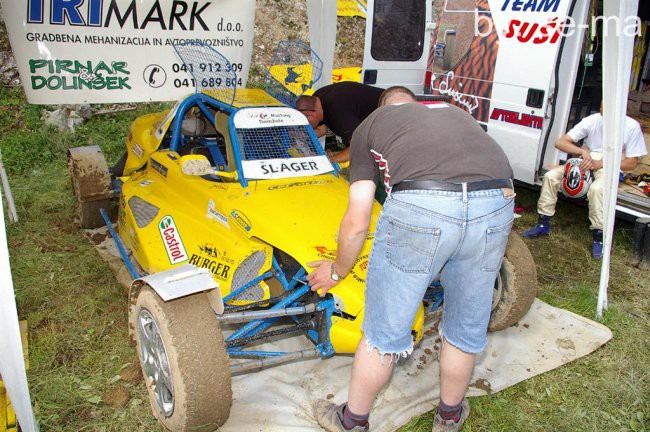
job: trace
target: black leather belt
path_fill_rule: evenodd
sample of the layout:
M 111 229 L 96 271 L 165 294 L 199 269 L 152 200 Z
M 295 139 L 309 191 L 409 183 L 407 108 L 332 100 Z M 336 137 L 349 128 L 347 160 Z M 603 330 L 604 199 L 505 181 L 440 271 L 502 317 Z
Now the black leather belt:
M 393 186 L 391 190 L 394 192 L 410 190 L 431 190 L 457 192 L 463 192 L 463 183 L 455 183 L 433 180 L 405 180 Z M 468 192 L 483 190 L 507 188 L 513 189 L 513 184 L 511 179 L 493 179 L 480 181 L 466 182 Z

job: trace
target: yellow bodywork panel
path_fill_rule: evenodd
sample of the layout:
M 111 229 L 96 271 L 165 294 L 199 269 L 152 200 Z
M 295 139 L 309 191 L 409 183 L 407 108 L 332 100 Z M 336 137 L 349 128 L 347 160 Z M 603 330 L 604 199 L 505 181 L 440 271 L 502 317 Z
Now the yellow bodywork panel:
M 233 109 L 214 106 L 214 128 L 210 133 L 221 136 L 219 143 L 213 139 L 210 145 L 218 147 L 226 162 L 224 167 L 214 167 L 206 156 L 197 156 L 192 149 L 183 149 L 185 156 L 168 149 L 169 132 L 177 106 L 170 111 L 141 117 L 132 126 L 127 146 L 129 150 L 121 192 L 118 219 L 118 231 L 124 243 L 131 251 L 135 260 L 146 273 L 157 273 L 182 264 L 191 264 L 210 270 L 224 298 L 242 286 L 252 285 L 251 289 L 236 295 L 229 303 L 240 304 L 262 301 L 278 295 L 281 287 L 273 266 L 274 259 L 281 264 L 289 279 L 301 268 L 309 271 L 308 262 L 335 258 L 339 225 L 348 204 L 349 185 L 347 180 L 333 172 L 285 178 L 248 179 L 245 187 L 239 181 L 229 122 Z M 381 205 L 374 203 L 368 237 L 350 274 L 330 291 L 338 308 L 330 330 L 331 342 L 337 353 L 353 353 L 361 336 L 361 324 L 363 317 L 365 280 L 374 232 Z M 238 90 L 236 103 L 242 106 L 279 105 L 277 101 L 261 89 Z M 416 341 L 422 337 L 423 312 L 421 307 L 413 326 Z M 190 165 L 198 170 L 182 170 Z

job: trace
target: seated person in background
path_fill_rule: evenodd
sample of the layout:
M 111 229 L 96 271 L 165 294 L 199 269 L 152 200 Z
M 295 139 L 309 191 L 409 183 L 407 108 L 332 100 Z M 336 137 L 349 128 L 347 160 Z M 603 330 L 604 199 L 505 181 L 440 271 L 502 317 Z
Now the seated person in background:
M 565 135 L 556 141 L 555 147 L 565 153 L 579 155 L 583 160 L 581 168 L 585 170 L 593 170 L 594 180 L 587 193 L 589 208 L 590 227 L 593 237 L 592 256 L 596 259 L 602 259 L 603 213 L 603 165 L 602 161 L 603 143 L 603 106 L 601 102 L 600 112 L 586 117 Z M 533 238 L 546 236 L 550 235 L 551 225 L 550 221 L 555 212 L 557 195 L 562 186 L 564 166 L 557 166 L 547 172 L 544 176 L 537 210 L 539 215 L 538 224 L 523 234 L 526 238 Z M 630 117 L 626 117 L 623 148 L 623 156 L 620 167 L 621 171 L 631 171 L 636 167 L 640 157 L 647 154 L 643 136 L 639 123 Z M 586 147 L 580 147 L 576 144 L 584 138 Z
M 384 89 L 353 82 L 342 82 L 325 86 L 319 89 L 311 96 L 300 96 L 296 102 L 296 109 L 304 114 L 315 131 L 317 136 L 321 137 L 326 133 L 328 128 L 335 134 L 342 138 L 345 150 L 334 154 L 328 151 L 328 156 L 331 162 L 340 163 L 349 161 L 349 146 L 353 132 L 364 119 L 377 108 L 379 99 Z

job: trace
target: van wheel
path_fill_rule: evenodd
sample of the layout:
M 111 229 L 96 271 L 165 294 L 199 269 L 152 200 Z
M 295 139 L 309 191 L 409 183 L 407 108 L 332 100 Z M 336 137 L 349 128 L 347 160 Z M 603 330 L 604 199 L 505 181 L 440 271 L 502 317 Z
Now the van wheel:
M 502 265 L 495 283 L 492 307 L 492 312 L 488 328 L 489 331 L 496 331 L 504 329 L 518 322 L 529 310 L 536 296 L 537 290 L 537 279 L 535 262 L 528 248 L 519 234 L 511 232 Z
M 165 302 L 149 287 L 145 286 L 139 293 L 135 306 L 131 310 L 131 324 L 135 330 L 136 344 L 153 414 L 164 427 L 172 431 L 213 431 L 225 423 L 229 415 L 232 399 L 230 364 L 222 332 L 205 294 L 200 293 Z

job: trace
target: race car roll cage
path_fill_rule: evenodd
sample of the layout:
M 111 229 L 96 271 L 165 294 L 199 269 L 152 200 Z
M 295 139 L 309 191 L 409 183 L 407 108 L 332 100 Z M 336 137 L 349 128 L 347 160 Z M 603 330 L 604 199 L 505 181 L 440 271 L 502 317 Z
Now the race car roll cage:
M 249 107 L 236 108 L 229 104 L 220 101 L 204 93 L 196 93 L 189 96 L 178 105 L 175 113 L 173 123 L 171 127 L 172 133 L 169 148 L 170 151 L 179 152 L 183 146 L 184 140 L 182 129 L 182 121 L 187 113 L 196 106 L 212 125 L 216 125 L 216 116 L 208 107 L 208 105 L 219 111 L 226 113 L 229 117 L 228 122 L 228 132 L 232 149 L 234 161 L 236 165 L 237 178 L 242 187 L 247 187 L 249 179 L 246 178 L 243 171 L 242 160 L 243 157 L 240 150 L 240 141 L 237 135 L 234 123 L 235 112 L 246 109 Z M 214 161 L 217 165 L 222 164 L 227 165 L 227 155 L 223 155 L 216 145 L 207 143 L 205 144 L 209 149 Z M 307 127 L 307 132 L 319 155 L 324 156 L 325 152 L 313 130 L 311 127 Z M 334 175 L 338 176 L 340 169 L 338 164 L 332 164 L 334 167 Z M 276 107 L 282 107 L 289 108 L 279 103 Z
M 274 249 L 272 261 L 272 269 L 260 275 L 233 291 L 223 298 L 225 309 L 223 315 L 216 315 L 216 319 L 222 324 L 247 323 L 225 338 L 227 352 L 230 358 L 253 359 L 247 361 L 231 363 L 231 373 L 236 374 L 262 369 L 266 367 L 297 360 L 332 357 L 335 353 L 329 335 L 333 315 L 341 316 L 347 319 L 356 319 L 340 311 L 336 306 L 334 298 L 330 295 L 323 298 L 312 292 L 307 282 L 305 269 L 291 258 L 285 255 L 284 259 L 293 261 L 289 267 L 299 267 L 290 278 L 277 257 L 287 254 Z M 248 180 L 244 177 L 239 141 L 233 121 L 234 113 L 240 110 L 202 93 L 196 93 L 189 96 L 177 105 L 171 129 L 170 151 L 178 152 L 184 144 L 182 129 L 183 120 L 190 109 L 197 107 L 210 123 L 216 126 L 215 115 L 208 106 L 224 112 L 230 116 L 228 123 L 230 141 L 238 175 L 238 180 L 242 187 L 248 187 Z M 315 344 L 313 348 L 290 352 L 280 351 L 244 350 L 245 346 L 267 340 L 282 335 L 294 335 L 304 333 L 310 341 Z M 280 283 L 284 291 L 281 295 L 267 299 L 243 305 L 228 304 L 246 291 L 261 282 L 275 277 Z M 132 263 L 118 233 L 114 229 L 106 210 L 100 209 L 101 213 L 123 261 L 134 280 L 143 276 Z M 226 164 L 226 160 L 215 143 L 206 143 L 215 162 Z M 282 317 L 289 317 L 294 323 L 274 330 L 265 331 Z M 325 155 L 324 151 L 312 129 L 307 127 L 310 138 L 316 143 L 315 147 L 320 155 Z M 335 169 L 331 174 L 338 176 L 339 166 L 334 164 Z

